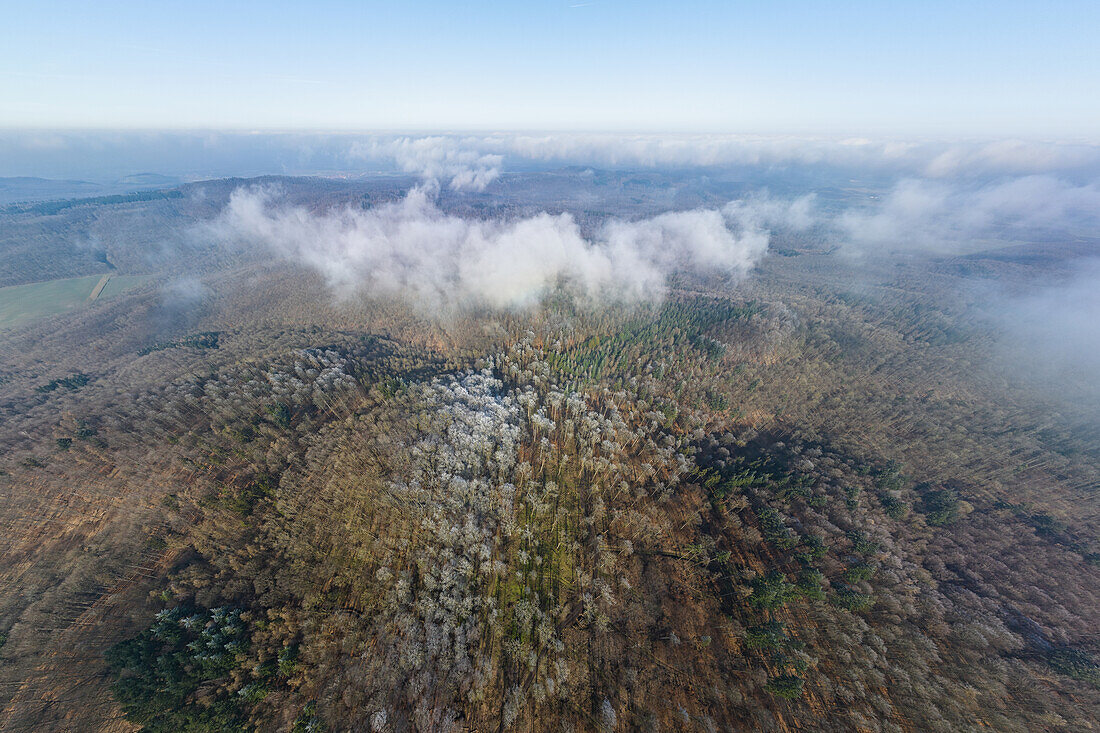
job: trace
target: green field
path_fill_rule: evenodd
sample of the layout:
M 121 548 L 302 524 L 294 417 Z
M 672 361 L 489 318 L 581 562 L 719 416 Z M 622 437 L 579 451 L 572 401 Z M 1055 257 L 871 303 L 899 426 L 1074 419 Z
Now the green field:
M 152 276 L 142 275 L 131 275 L 117 276 L 111 277 L 99 296 L 100 300 L 114 297 L 122 293 L 144 284 L 152 280 Z
M 10 329 L 36 319 L 68 312 L 89 305 L 89 297 L 102 277 L 101 273 L 82 277 L 62 279 L 0 288 L 0 330 Z M 150 277 L 139 275 L 112 276 L 100 295 L 99 299 L 110 298 L 148 281 Z

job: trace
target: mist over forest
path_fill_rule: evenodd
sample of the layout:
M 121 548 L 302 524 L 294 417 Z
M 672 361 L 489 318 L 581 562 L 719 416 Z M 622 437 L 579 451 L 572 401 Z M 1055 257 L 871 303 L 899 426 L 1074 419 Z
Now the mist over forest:
M 44 131 L 0 132 L 0 639 L 0 730 L 418 730 L 1083 731 L 1100 725 L 1100 389 L 1100 148 L 1086 143 L 583 133 L 386 134 Z

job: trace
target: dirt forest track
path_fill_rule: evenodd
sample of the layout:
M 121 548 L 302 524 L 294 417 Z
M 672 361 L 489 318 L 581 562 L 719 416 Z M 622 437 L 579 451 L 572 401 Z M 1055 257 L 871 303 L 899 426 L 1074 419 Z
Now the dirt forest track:
M 111 278 L 111 275 L 107 274 L 102 276 L 91 292 L 88 297 L 88 302 L 94 302 L 101 294 Z

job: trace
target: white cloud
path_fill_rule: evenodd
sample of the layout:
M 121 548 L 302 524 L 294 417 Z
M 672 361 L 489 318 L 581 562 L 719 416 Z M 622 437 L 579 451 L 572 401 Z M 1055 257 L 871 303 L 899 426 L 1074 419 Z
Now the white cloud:
M 147 170 L 187 178 L 366 171 L 394 168 L 465 189 L 482 189 L 508 169 L 577 165 L 609 168 L 746 167 L 761 170 L 802 166 L 827 166 L 844 169 L 855 176 L 879 175 L 970 180 L 998 176 L 1055 175 L 1075 181 L 1100 175 L 1100 144 L 1094 140 L 956 140 L 774 135 L 561 133 L 401 134 L 233 132 L 20 131 L 0 131 L 0 175 L 109 179 Z
M 594 301 L 637 302 L 663 298 L 667 276 L 676 269 L 741 278 L 767 253 L 768 235 L 748 209 L 731 211 L 699 210 L 674 212 L 639 221 L 610 220 L 595 241 L 584 239 L 573 216 L 544 214 L 510 221 L 464 219 L 444 213 L 434 204 L 430 188 L 416 187 L 402 201 L 365 210 L 344 208 L 317 214 L 279 204 L 271 190 L 238 189 L 214 227 L 221 239 L 267 246 L 282 256 L 317 270 L 337 292 L 404 297 L 424 309 L 485 306 L 519 310 L 533 306 L 559 283 Z
M 392 160 L 404 171 L 418 173 L 428 178 L 452 178 L 470 173 L 494 180 L 508 162 L 594 165 L 608 167 L 698 167 L 824 165 L 929 178 L 970 178 L 1011 175 L 1017 176 L 1080 170 L 1096 170 L 1100 165 L 1100 146 L 1092 143 L 1024 140 L 960 141 L 742 135 L 675 135 L 584 133 L 496 133 L 481 135 L 440 134 L 422 137 L 373 137 L 351 143 L 350 155 L 357 160 Z
M 903 249 L 917 248 L 943 252 L 954 251 L 969 240 L 987 237 L 1004 237 L 1008 234 L 1022 234 L 1032 228 L 1054 229 L 1100 224 L 1100 188 L 1096 184 L 1076 185 L 1050 176 L 1027 176 L 993 184 L 975 187 L 941 181 L 907 179 L 900 181 L 876 206 L 844 211 L 835 220 L 835 225 L 845 238 L 845 243 L 858 250 L 880 247 Z
M 820 215 L 816 207 L 816 194 L 808 194 L 792 200 L 772 197 L 766 193 L 756 193 L 744 199 L 732 201 L 725 206 L 723 210 L 727 217 L 738 221 L 745 225 L 765 229 L 780 227 L 797 231 L 809 229 L 820 221 Z
M 349 153 L 353 158 L 368 160 L 392 160 L 403 172 L 419 174 L 426 181 L 446 181 L 450 187 L 456 190 L 484 190 L 501 173 L 502 155 L 481 152 L 474 147 L 458 144 L 451 138 L 443 136 L 427 136 L 423 137 L 402 137 L 391 139 L 372 138 L 368 141 L 356 141 L 350 146 Z
M 1071 400 L 1100 399 L 1100 383 L 1096 378 L 1100 371 L 1100 275 L 1100 260 L 1091 259 L 1073 263 L 1070 275 L 1058 282 L 1030 288 L 1023 294 L 1003 295 L 994 299 L 987 309 L 1004 330 L 1004 363 L 1043 387 L 1062 392 Z

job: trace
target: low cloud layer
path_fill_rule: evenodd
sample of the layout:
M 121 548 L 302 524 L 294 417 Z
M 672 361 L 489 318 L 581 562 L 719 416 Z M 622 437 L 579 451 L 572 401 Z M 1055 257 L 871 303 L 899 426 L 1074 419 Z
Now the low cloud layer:
M 1100 148 L 1091 144 L 1010 140 L 987 142 L 902 141 L 714 135 L 677 136 L 581 134 L 524 135 L 511 133 L 476 136 L 443 135 L 372 140 L 352 145 L 352 156 L 373 161 L 391 160 L 404 172 L 418 174 L 426 181 L 440 180 L 454 189 L 482 190 L 498 179 L 508 165 L 572 163 L 610 167 L 695 168 L 747 166 L 762 169 L 821 166 L 884 175 L 893 187 L 868 201 L 849 202 L 844 210 L 823 212 L 812 195 L 786 202 L 759 195 L 727 206 L 726 216 L 764 228 L 780 226 L 801 230 L 820 226 L 845 252 L 865 255 L 881 249 L 952 253 L 966 251 L 980 240 L 1021 238 L 1100 225 Z
M 723 209 L 724 214 L 731 220 L 738 222 L 744 227 L 767 230 L 779 227 L 795 231 L 803 231 L 821 223 L 822 218 L 817 209 L 817 199 L 815 194 L 809 194 L 793 199 L 784 199 L 772 197 L 765 192 L 758 192 L 746 198 L 729 202 Z
M 214 227 L 222 239 L 269 247 L 279 255 L 317 270 L 337 293 L 404 297 L 423 309 L 488 306 L 516 310 L 530 307 L 560 284 L 593 301 L 630 303 L 661 299 L 668 275 L 677 270 L 739 278 L 745 276 L 767 251 L 768 239 L 760 214 L 747 208 L 673 212 L 638 221 L 609 220 L 595 241 L 584 238 L 573 216 L 542 214 L 510 221 L 472 220 L 446 214 L 435 205 L 432 187 L 414 187 L 402 201 L 365 210 L 344 207 L 319 214 L 280 204 L 274 191 L 253 188 L 237 190 Z
M 842 212 L 833 222 L 843 245 L 865 252 L 879 248 L 912 250 L 917 249 L 947 253 L 967 249 L 976 239 L 1011 239 L 1037 232 L 1070 231 L 1077 227 L 1100 227 L 1100 186 L 1094 184 L 1077 185 L 1049 176 L 1028 176 L 976 187 L 954 182 L 908 179 L 898 182 L 882 199 L 872 205 Z
M 1024 175 L 1091 169 L 1094 173 L 1100 165 L 1100 146 L 1083 142 L 1022 140 L 964 141 L 744 135 L 668 135 L 585 133 L 520 134 L 500 133 L 478 136 L 441 135 L 421 138 L 404 138 L 376 147 L 383 154 L 397 141 L 397 148 L 415 146 L 420 156 L 432 149 L 431 157 L 495 155 L 520 165 L 525 161 L 606 166 L 612 168 L 677 168 L 806 166 L 822 165 L 881 173 L 885 172 L 930 178 L 965 178 L 989 176 Z
M 592 133 L 378 134 L 332 133 L 29 131 L 0 131 L 0 176 L 34 176 L 104 180 L 149 171 L 188 178 L 273 174 L 360 173 L 396 170 L 439 179 L 458 188 L 479 189 L 490 184 L 502 171 L 578 165 L 612 168 L 753 168 L 761 170 L 803 166 L 836 168 L 858 175 L 972 180 L 1008 176 L 1049 175 L 1080 181 L 1100 176 L 1100 144 L 1095 140 L 957 140 L 705 134 L 685 135 Z
M 422 137 L 404 137 L 393 139 L 375 139 L 353 142 L 348 150 L 351 158 L 366 161 L 393 161 L 402 172 L 418 174 L 427 181 L 445 181 L 452 189 L 482 191 L 501 174 L 503 155 L 481 152 L 476 148 L 453 144 L 449 138 L 438 136 Z
M 571 133 L 533 134 L 501 133 L 482 135 L 440 135 L 396 137 L 375 137 L 351 142 L 347 153 L 352 160 L 375 165 L 395 164 L 400 171 L 445 181 L 454 189 L 483 190 L 508 167 L 521 168 L 537 165 L 591 165 L 612 168 L 723 168 L 740 167 L 771 169 L 792 166 L 821 166 L 865 173 L 937 180 L 979 180 L 990 177 L 1047 175 L 1057 173 L 1087 177 L 1100 171 L 1100 147 L 1089 143 L 1009 140 L 959 142 L 780 136 L 716 135 L 623 135 Z
M 766 254 L 771 231 L 797 232 L 814 229 L 849 253 L 870 257 L 894 251 L 923 251 L 947 254 L 987 248 L 994 242 L 1100 225 L 1100 187 L 1094 184 L 1077 185 L 1049 176 L 1030 176 L 984 185 L 922 179 L 903 179 L 881 198 L 827 211 L 812 194 L 793 199 L 779 199 L 760 193 L 728 203 L 724 208 L 678 211 L 636 221 L 610 219 L 588 240 L 571 214 L 543 214 L 511 220 L 475 220 L 446 214 L 435 204 L 436 182 L 413 188 L 402 201 L 369 209 L 341 208 L 317 214 L 281 203 L 273 189 L 237 189 L 216 225 L 218 238 L 268 247 L 280 256 L 317 270 L 339 295 L 361 293 L 403 297 L 430 311 L 448 307 L 489 307 L 515 309 L 531 307 L 556 286 L 564 284 L 583 297 L 604 302 L 637 302 L 662 298 L 668 276 L 676 271 L 743 278 Z M 488 173 L 465 176 L 458 161 L 445 158 L 432 163 L 431 170 L 459 189 L 487 179 Z
M 1100 397 L 1100 315 L 1100 258 L 1076 262 L 1068 277 L 1014 295 L 1002 294 L 990 299 L 987 310 L 991 319 L 1002 328 L 1003 363 L 1038 386 L 1065 396 L 1068 400 L 1091 404 Z

